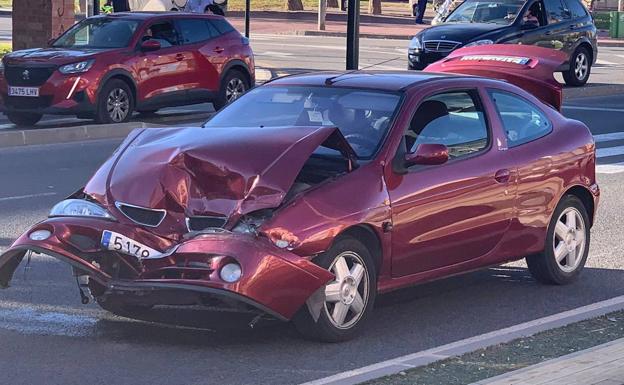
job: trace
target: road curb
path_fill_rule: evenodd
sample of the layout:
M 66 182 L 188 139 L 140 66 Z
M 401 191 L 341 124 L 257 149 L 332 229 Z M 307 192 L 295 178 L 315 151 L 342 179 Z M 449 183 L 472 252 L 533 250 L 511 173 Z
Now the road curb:
M 40 129 L 24 130 L 2 130 L 0 133 L 0 148 L 15 147 L 33 145 L 74 142 L 90 140 L 116 138 L 122 138 L 128 135 L 133 129 L 138 128 L 158 127 L 162 125 L 142 122 L 128 122 L 130 123 L 95 125 L 89 125 Z
M 390 375 L 399 373 L 403 371 L 430 364 L 437 361 L 457 356 L 491 346 L 509 342 L 518 338 L 526 337 L 544 331 L 560 327 L 577 322 L 602 316 L 606 314 L 624 309 L 624 295 L 606 300 L 520 324 L 433 348 L 399 357 L 356 369 L 340 373 L 327 377 L 307 382 L 301 385 L 353 385 Z

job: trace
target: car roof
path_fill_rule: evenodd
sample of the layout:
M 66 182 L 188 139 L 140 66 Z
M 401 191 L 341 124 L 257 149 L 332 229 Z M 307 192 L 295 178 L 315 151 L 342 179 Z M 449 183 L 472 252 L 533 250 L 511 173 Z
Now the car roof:
M 384 91 L 401 91 L 416 85 L 426 82 L 438 79 L 459 78 L 474 78 L 473 76 L 444 73 L 423 72 L 415 71 L 370 71 L 362 70 L 360 71 L 346 71 L 342 72 L 338 71 L 316 72 L 282 77 L 271 81 L 270 85 L 281 85 L 330 86 L 349 88 L 361 88 L 374 89 Z

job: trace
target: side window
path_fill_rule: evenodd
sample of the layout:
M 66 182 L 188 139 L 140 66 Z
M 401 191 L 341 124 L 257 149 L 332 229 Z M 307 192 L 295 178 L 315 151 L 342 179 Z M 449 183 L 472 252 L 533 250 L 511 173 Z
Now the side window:
M 177 33 L 172 23 L 167 21 L 168 22 L 160 22 L 152 25 L 147 29 L 145 34 L 142 38 L 143 41 L 150 40 L 156 40 L 160 43 L 163 48 L 174 46 L 179 44 L 179 41 Z
M 520 97 L 501 91 L 496 91 L 490 90 L 490 95 L 495 105 L 504 128 L 507 137 L 508 147 L 514 147 L 531 141 L 544 136 L 552 131 L 552 125 L 543 112 L 536 106 Z
M 233 26 L 226 21 L 225 19 L 220 18 L 216 18 L 214 19 L 210 19 L 209 22 L 218 30 L 220 34 L 225 34 L 235 30 Z
M 563 21 L 570 18 L 569 12 L 566 8 L 562 0 L 545 0 L 545 4 L 548 17 L 548 24 L 555 24 Z
M 420 104 L 413 117 L 405 136 L 407 151 L 413 153 L 420 144 L 443 144 L 448 147 L 450 159 L 454 159 L 470 155 L 483 150 L 488 146 L 489 136 L 485 116 L 476 92 L 462 91 L 452 91 L 434 95 L 427 98 Z
M 182 44 L 191 44 L 211 39 L 219 35 L 215 28 L 204 19 L 179 19 L 177 22 Z
M 573 18 L 582 18 L 586 16 L 587 16 L 587 10 L 579 0 L 566 0 L 567 5 Z

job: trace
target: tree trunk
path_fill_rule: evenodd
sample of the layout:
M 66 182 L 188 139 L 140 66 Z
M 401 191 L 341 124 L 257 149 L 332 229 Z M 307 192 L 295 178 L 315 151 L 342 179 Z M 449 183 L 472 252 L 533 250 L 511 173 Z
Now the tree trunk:
M 369 0 L 368 9 L 368 13 L 371 14 L 381 14 L 382 12 L 381 4 L 381 0 Z
M 286 0 L 286 9 L 289 11 L 300 11 L 304 9 L 303 5 L 302 0 Z
M 327 0 L 327 7 L 330 8 L 338 8 L 339 6 L 338 0 Z

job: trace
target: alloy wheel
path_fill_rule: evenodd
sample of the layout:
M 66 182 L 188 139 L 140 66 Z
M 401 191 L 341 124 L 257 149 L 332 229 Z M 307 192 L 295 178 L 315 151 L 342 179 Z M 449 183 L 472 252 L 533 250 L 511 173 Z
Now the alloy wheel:
M 228 83 L 226 87 L 226 98 L 227 104 L 239 98 L 243 94 L 245 93 L 246 89 L 245 83 L 240 79 L 235 77 L 231 79 Z
M 575 75 L 578 80 L 584 80 L 587 75 L 589 66 L 588 59 L 587 55 L 583 52 L 579 52 L 575 59 L 575 70 L 574 68 Z
M 359 255 L 351 251 L 347 251 L 338 255 L 332 264 L 329 269 L 336 277 L 335 281 L 328 284 L 325 289 L 325 299 L 324 310 L 329 320 L 336 328 L 343 329 L 348 329 L 357 323 L 364 313 L 370 294 L 370 288 L 369 275 L 363 260 Z
M 130 110 L 130 102 L 129 97 L 127 93 L 124 89 L 120 88 L 115 88 L 109 93 L 106 106 L 107 110 L 109 116 L 112 121 L 118 123 L 124 121 L 128 115 Z
M 586 246 L 586 236 L 585 225 L 582 214 L 574 207 L 568 207 L 561 213 L 555 226 L 555 233 L 553 239 L 553 247 L 555 259 L 561 270 L 567 273 L 573 272 L 580 265 Z

